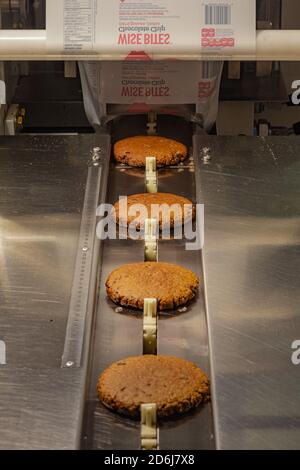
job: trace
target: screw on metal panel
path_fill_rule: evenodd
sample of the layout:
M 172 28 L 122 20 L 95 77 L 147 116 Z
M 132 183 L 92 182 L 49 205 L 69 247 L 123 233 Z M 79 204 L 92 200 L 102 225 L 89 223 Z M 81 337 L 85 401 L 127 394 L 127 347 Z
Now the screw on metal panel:
M 87 247 L 83 247 L 82 250 L 84 252 L 86 252 L 90 249 Z
M 206 147 L 204 147 L 203 150 L 203 163 L 205 164 L 209 164 L 210 160 L 211 162 L 210 148 Z
M 178 308 L 177 312 L 178 311 L 180 313 L 184 313 L 188 311 L 188 308 L 186 307 L 181 307 L 183 308 Z
M 66 363 L 66 367 L 70 367 L 69 368 L 74 366 L 74 362 L 73 361 L 69 361 Z
M 95 147 L 92 151 L 92 158 L 93 162 L 98 162 L 100 160 L 101 156 L 101 148 L 99 147 Z

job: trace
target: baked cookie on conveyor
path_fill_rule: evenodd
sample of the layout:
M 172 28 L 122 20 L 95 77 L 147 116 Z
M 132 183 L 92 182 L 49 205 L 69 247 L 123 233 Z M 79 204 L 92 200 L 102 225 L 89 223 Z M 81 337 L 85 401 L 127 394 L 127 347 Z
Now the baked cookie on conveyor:
M 140 404 L 157 403 L 157 413 L 159 417 L 169 417 L 183 414 L 209 400 L 210 396 L 209 380 L 205 373 L 192 362 L 171 356 L 163 356 L 145 355 L 136 357 L 131 357 L 117 362 L 108 367 L 100 377 L 97 386 L 98 396 L 102 403 L 111 410 L 135 418 L 140 417 Z
M 132 137 L 121 140 L 114 145 L 114 155 L 117 162 L 127 164 L 131 166 L 141 167 L 145 167 L 146 161 L 146 157 L 156 157 L 158 167 L 171 165 L 175 165 L 186 159 L 188 155 L 188 151 L 186 146 L 172 139 L 156 136 L 135 136 L 137 137 Z
M 142 310 L 144 305 L 144 298 L 156 298 L 158 303 L 158 308 L 160 311 L 167 310 L 173 310 L 180 306 L 184 305 L 194 298 L 199 286 L 199 277 L 191 271 L 178 265 L 160 262 L 144 262 L 124 265 L 114 270 L 108 277 L 106 283 L 107 296 L 115 303 L 123 306 Z
M 147 209 L 147 218 L 155 218 L 155 211 L 153 206 L 162 206 L 162 210 L 158 213 L 160 229 L 164 226 L 168 225 L 172 228 L 179 225 L 183 225 L 183 223 L 195 218 L 195 207 L 191 201 L 184 197 L 167 193 L 146 193 L 133 195 L 127 197 L 127 212 L 123 213 L 120 209 L 120 201 L 116 202 L 114 206 L 114 215 L 117 223 L 123 226 L 127 226 L 134 221 L 139 214 L 129 213 L 130 209 L 133 210 L 133 206 L 141 205 Z M 138 230 L 145 225 L 145 219 L 142 217 L 136 225 Z

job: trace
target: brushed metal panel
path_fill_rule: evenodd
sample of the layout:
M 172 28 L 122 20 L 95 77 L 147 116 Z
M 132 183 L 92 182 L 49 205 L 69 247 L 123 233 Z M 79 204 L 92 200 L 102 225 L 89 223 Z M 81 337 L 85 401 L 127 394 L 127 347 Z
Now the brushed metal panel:
M 199 199 L 205 203 L 205 223 L 206 241 L 204 251 L 205 284 L 207 296 L 214 398 L 214 410 L 217 446 L 222 449 L 300 449 L 300 369 L 291 362 L 291 343 L 300 337 L 300 250 L 299 246 L 300 180 L 299 137 L 250 138 L 203 137 L 195 140 L 197 159 L 197 179 Z M 203 160 L 203 147 L 210 148 L 211 159 L 208 165 Z
M 179 316 L 161 315 L 159 329 L 159 352 L 192 359 L 210 373 L 213 387 L 213 405 L 217 447 L 223 449 L 299 449 L 300 437 L 300 368 L 291 364 L 291 342 L 300 338 L 299 241 L 300 183 L 299 138 L 227 138 L 202 136 L 194 139 L 196 163 L 196 188 L 192 167 L 160 170 L 160 189 L 182 194 L 205 204 L 205 244 L 203 259 L 184 250 L 183 241 L 160 242 L 160 260 L 179 263 L 197 271 L 203 280 L 198 298 Z M 86 372 L 87 348 L 91 345 L 91 374 L 88 392 L 82 446 L 90 448 L 130 449 L 139 447 L 139 425 L 110 413 L 99 404 L 95 390 L 97 377 L 105 367 L 115 360 L 130 354 L 140 354 L 142 350 L 142 323 L 138 316 L 116 313 L 114 307 L 106 298 L 103 282 L 111 269 L 120 264 L 144 259 L 142 242 L 109 241 L 104 245 L 99 308 L 95 319 L 93 341 L 90 345 L 87 331 L 84 367 L 75 371 L 60 368 L 86 180 L 86 160 L 90 150 L 100 138 L 108 153 L 108 142 L 106 137 L 45 137 L 0 138 L 0 225 L 1 295 L 0 338 L 7 342 L 7 366 L 0 366 L 0 448 L 76 448 L 79 444 Z M 161 448 L 173 449 L 212 448 L 214 444 L 211 406 L 207 405 L 185 418 L 163 424 L 161 430 Z M 143 177 L 139 170 L 112 167 L 109 179 L 109 199 L 112 203 L 121 194 L 143 192 Z M 211 161 L 203 160 L 203 147 L 210 147 Z M 91 313 L 94 299 L 89 300 Z
M 83 369 L 75 371 L 50 368 L 41 369 L 0 367 L 0 391 L 1 395 L 0 402 L 0 449 L 5 450 L 9 449 L 16 450 L 56 450 L 75 449 L 78 445 L 78 434 L 81 428 L 81 417 L 82 389 L 85 373 Z
M 82 368 L 72 371 L 61 368 L 61 357 L 63 352 L 71 291 L 87 177 L 88 163 L 91 158 L 90 152 L 94 146 L 102 146 L 106 157 L 109 151 L 109 137 L 104 136 L 52 137 L 20 137 L 0 139 L 0 267 L 0 339 L 6 343 L 7 364 L 0 367 L 0 449 L 44 449 L 78 448 L 82 422 L 82 410 L 86 373 L 86 358 Z M 86 341 L 90 340 L 86 331 Z M 101 163 L 105 165 L 105 157 Z
M 89 156 L 89 148 L 86 143 L 79 151 L 77 139 L 18 137 L 18 138 L 1 138 L 0 149 L 1 171 L 0 175 L 1 285 L 1 307 L 0 326 L 1 336 L 7 346 L 7 361 L 10 367 L 55 367 L 60 365 L 60 355 L 63 348 L 66 322 L 66 309 L 69 300 L 76 249 L 87 173 L 87 163 Z

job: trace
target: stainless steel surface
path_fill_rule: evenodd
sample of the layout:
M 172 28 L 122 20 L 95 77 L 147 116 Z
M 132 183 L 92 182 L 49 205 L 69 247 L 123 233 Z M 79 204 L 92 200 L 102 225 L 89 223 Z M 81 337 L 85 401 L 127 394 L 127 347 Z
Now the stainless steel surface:
M 300 449 L 300 366 L 293 365 L 291 360 L 293 340 L 300 339 L 300 250 L 299 246 L 300 180 L 299 138 L 290 137 L 258 138 L 203 137 L 195 140 L 196 153 L 199 163 L 197 175 L 199 200 L 205 203 L 205 222 L 206 242 L 204 250 L 205 283 L 207 296 L 213 387 L 213 403 L 216 426 L 216 437 L 218 448 L 225 449 Z M 202 147 L 211 148 L 211 161 L 206 165 L 202 160 Z
M 126 419 L 110 412 L 99 403 L 96 392 L 96 383 L 101 372 L 114 361 L 130 356 L 143 354 L 143 314 L 124 309 L 120 312 L 116 305 L 107 299 L 105 288 L 105 281 L 110 272 L 121 264 L 144 261 L 144 243 L 135 241 L 114 240 L 105 242 L 104 246 L 99 303 L 95 326 L 90 380 L 86 408 L 83 439 L 83 448 L 106 449 L 140 449 L 140 423 Z M 202 287 L 198 297 L 185 311 L 161 314 L 158 323 L 158 353 L 173 355 L 194 361 L 210 375 L 206 318 Z M 214 449 L 213 425 L 211 404 L 206 404 L 183 418 L 160 423 L 160 449 Z M 112 166 L 109 178 L 109 187 L 108 202 L 113 203 L 122 195 L 144 192 L 144 170 Z M 159 170 L 159 190 L 163 192 L 174 192 L 195 200 L 195 180 L 193 166 Z M 201 253 L 185 252 L 185 239 L 159 242 L 159 260 L 177 263 L 193 270 L 202 278 Z
M 213 403 L 205 406 L 181 419 L 171 420 L 160 425 L 160 449 L 200 449 L 217 447 L 223 449 L 300 449 L 300 367 L 292 364 L 292 342 L 300 337 L 299 241 L 300 181 L 299 138 L 229 138 L 200 136 L 194 138 L 194 154 L 196 162 L 196 179 L 192 163 L 159 171 L 159 191 L 181 194 L 205 204 L 205 245 L 202 259 L 199 253 L 185 251 L 184 240 L 162 241 L 159 245 L 159 259 L 183 265 L 199 273 L 202 283 L 198 298 L 185 311 L 159 315 L 158 352 L 191 359 L 208 372 L 212 381 Z M 104 243 L 102 264 L 100 241 L 94 241 L 83 349 L 82 368 L 61 369 L 74 270 L 79 246 L 79 236 L 91 148 L 100 145 L 104 150 L 100 164 L 103 171 L 99 200 L 104 200 L 106 189 L 106 160 L 109 150 L 109 138 L 105 136 L 65 137 L 43 137 L 0 138 L 0 294 L 1 298 L 0 338 L 7 346 L 7 366 L 0 365 L 0 448 L 33 449 L 95 448 L 100 449 L 132 449 L 140 446 L 140 425 L 110 412 L 99 403 L 96 394 L 96 382 L 100 373 L 115 360 L 143 352 L 143 314 L 118 310 L 106 297 L 104 282 L 110 271 L 120 264 L 144 260 L 143 241 L 108 241 Z M 144 191 L 144 173 L 139 169 L 111 166 L 107 201 L 114 202 L 120 196 Z M 177 138 L 190 143 L 188 127 Z M 179 127 L 170 121 L 165 133 L 169 135 Z M 210 149 L 211 159 L 203 158 L 202 148 Z M 127 125 L 127 132 L 137 132 L 138 126 Z M 158 123 L 160 133 L 166 127 L 163 120 Z M 125 133 L 126 125 L 121 123 L 117 131 Z M 95 286 L 99 289 L 99 304 L 95 292 Z
M 60 368 L 65 338 L 71 290 L 85 190 L 90 152 L 95 145 L 100 145 L 109 152 L 109 138 L 96 136 L 72 137 L 43 137 L 0 138 L 0 281 L 1 310 L 0 321 L 0 340 L 5 341 L 7 352 L 7 365 L 0 367 L 0 449 L 13 448 L 77 448 L 81 429 L 82 398 L 84 392 L 86 372 L 85 366 L 75 371 Z M 105 166 L 104 158 L 100 165 Z

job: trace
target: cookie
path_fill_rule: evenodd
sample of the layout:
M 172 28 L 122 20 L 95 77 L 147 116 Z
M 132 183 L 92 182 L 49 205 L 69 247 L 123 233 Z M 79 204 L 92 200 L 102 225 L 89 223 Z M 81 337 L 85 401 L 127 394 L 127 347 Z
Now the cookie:
M 115 203 L 113 215 L 119 225 L 126 226 L 136 221 L 135 225 L 137 229 L 144 227 L 145 222 L 145 218 L 159 218 L 159 223 L 160 229 L 177 226 L 189 221 L 195 218 L 195 207 L 191 201 L 184 197 L 167 193 L 147 193 L 128 196 L 127 201 L 127 212 L 123 210 L 120 210 L 120 202 Z M 147 216 L 144 218 L 144 212 L 135 211 L 133 206 L 140 205 L 146 210 Z M 162 206 L 162 210 L 158 211 L 154 206 Z M 136 220 L 138 216 L 140 220 Z
M 146 157 L 156 157 L 158 167 L 171 165 L 175 165 L 186 159 L 188 155 L 187 147 L 184 145 L 174 140 L 157 136 L 137 136 L 121 140 L 114 145 L 114 154 L 116 161 L 125 164 L 138 167 L 145 167 L 146 161 Z
M 158 303 L 158 308 L 160 311 L 167 310 L 173 310 L 178 307 L 186 304 L 195 297 L 199 284 L 199 277 L 191 271 L 178 265 L 159 262 L 146 262 L 142 263 L 126 264 L 114 270 L 109 276 L 106 282 L 106 288 L 108 297 L 115 303 L 123 306 L 142 310 L 144 305 L 144 298 L 156 298 Z
M 98 396 L 102 403 L 110 409 L 133 418 L 138 418 L 140 414 L 140 404 L 156 403 L 158 417 L 164 418 L 185 413 L 210 399 L 209 380 L 205 373 L 192 362 L 171 356 L 160 356 L 146 355 L 144 356 L 132 357 L 116 362 L 106 369 L 99 379 L 97 386 Z

